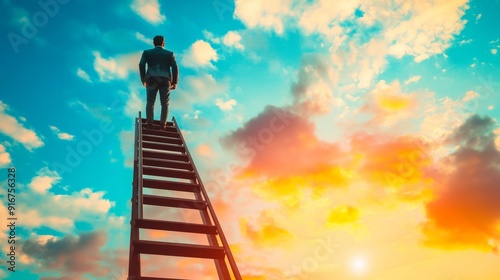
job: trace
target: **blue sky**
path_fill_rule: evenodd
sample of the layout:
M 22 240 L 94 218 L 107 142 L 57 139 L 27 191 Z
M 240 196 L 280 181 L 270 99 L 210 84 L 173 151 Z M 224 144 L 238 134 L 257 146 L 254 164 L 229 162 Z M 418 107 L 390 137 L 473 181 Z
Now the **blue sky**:
M 317 279 L 400 279 L 421 270 L 429 271 L 428 279 L 491 279 L 500 272 L 497 268 L 451 270 L 448 260 L 459 266 L 478 259 L 484 265 L 497 263 L 500 240 L 500 213 L 494 196 L 500 192 L 494 182 L 499 175 L 497 156 L 500 146 L 499 107 L 500 69 L 499 1 L 349 1 L 263 0 L 171 1 L 143 0 L 102 2 L 73 0 L 0 1 L 2 63 L 0 67 L 0 168 L 17 168 L 18 257 L 15 274 L 0 266 L 0 279 L 126 279 L 132 170 L 134 119 L 145 107 L 145 91 L 139 80 L 138 64 L 142 51 L 152 47 L 152 38 L 159 34 L 166 36 L 166 48 L 174 52 L 180 67 L 179 88 L 172 92 L 169 118 L 176 116 L 205 182 L 215 182 L 209 189 L 245 279 L 292 279 L 305 275 Z M 314 269 L 303 268 L 317 239 L 334 238 L 341 248 Z M 278 111 L 296 116 L 268 141 L 261 137 Z M 177 277 L 214 277 L 205 267 L 186 262 Z M 156 276 L 163 269 L 179 266 L 175 260 L 164 263 L 152 258 L 149 273 Z M 243 158 L 237 147 L 249 144 L 250 137 L 257 137 L 263 147 L 251 146 L 252 156 Z M 380 178 L 396 172 L 401 180 L 395 187 Z M 394 227 L 396 244 L 383 235 L 387 227 Z M 444 208 L 464 215 L 462 219 L 451 219 Z M 6 231 L 0 235 L 1 247 L 7 250 Z M 461 167 L 468 166 L 468 180 L 462 179 Z M 3 220 L 7 213 L 4 203 L 0 207 Z M 474 217 L 481 222 L 473 223 L 465 217 Z M 475 198 L 469 203 L 460 194 Z M 163 215 L 183 216 L 175 211 Z M 285 221 L 294 216 L 293 226 Z M 159 117 L 158 103 L 154 113 Z

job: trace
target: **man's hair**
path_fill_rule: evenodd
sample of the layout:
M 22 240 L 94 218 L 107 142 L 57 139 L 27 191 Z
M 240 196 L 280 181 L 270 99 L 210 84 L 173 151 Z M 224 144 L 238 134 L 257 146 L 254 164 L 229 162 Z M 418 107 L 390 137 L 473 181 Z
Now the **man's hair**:
M 160 35 L 158 35 L 153 38 L 154 46 L 161 46 L 164 42 L 164 37 Z

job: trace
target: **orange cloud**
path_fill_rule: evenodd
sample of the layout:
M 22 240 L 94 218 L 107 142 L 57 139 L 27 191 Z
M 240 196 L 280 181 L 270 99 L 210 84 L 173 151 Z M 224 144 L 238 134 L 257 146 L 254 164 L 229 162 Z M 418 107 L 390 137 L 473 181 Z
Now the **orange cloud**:
M 412 101 L 409 97 L 405 96 L 389 95 L 385 95 L 387 96 L 378 96 L 377 95 L 376 100 L 380 108 L 384 110 L 389 112 L 393 112 L 408 109 L 410 106 Z
M 344 187 L 348 185 L 352 172 L 345 168 L 338 166 L 326 166 L 311 173 L 295 176 L 280 177 L 271 179 L 255 184 L 253 187 L 256 193 L 262 197 L 274 201 L 279 201 L 284 205 L 290 208 L 298 208 L 303 200 L 306 190 L 312 190 L 313 197 L 320 197 L 328 188 L 335 187 Z
M 210 145 L 206 144 L 200 144 L 196 149 L 196 153 L 201 156 L 208 157 L 213 157 L 214 155 L 213 149 L 212 149 Z
M 367 103 L 361 109 L 362 112 L 372 113 L 373 117 L 369 124 L 388 125 L 393 124 L 407 118 L 415 114 L 413 114 L 418 107 L 419 102 L 414 94 L 409 94 L 402 91 L 400 83 L 397 81 L 388 84 L 383 80 L 376 85 L 374 90 L 369 93 Z
M 332 209 L 329 214 L 326 223 L 327 226 L 331 226 L 349 224 L 358 221 L 359 217 L 359 213 L 358 209 L 352 206 L 344 205 L 342 206 L 338 206 Z
M 347 160 L 346 155 L 338 145 L 321 141 L 315 136 L 315 126 L 306 118 L 293 113 L 287 108 L 280 108 L 268 106 L 260 115 L 250 120 L 241 128 L 235 131 L 223 140 L 225 144 L 236 149 L 249 158 L 249 162 L 243 171 L 248 176 L 265 176 L 269 178 L 275 178 L 291 176 L 301 176 L 311 174 L 317 174 L 335 167 L 340 168 L 341 164 Z
M 264 276 L 254 276 L 246 275 L 242 277 L 246 280 L 265 280 L 268 278 Z
M 398 193 L 402 199 L 421 199 L 427 197 L 432 193 L 430 188 L 434 181 L 429 171 L 432 162 L 430 157 L 431 149 L 429 145 L 421 140 L 412 136 L 405 136 L 389 139 L 381 135 L 356 134 L 351 141 L 351 145 L 354 153 L 359 154 L 360 158 L 358 173 L 367 183 L 383 186 L 387 191 Z
M 143 277 L 156 277 L 160 278 L 169 277 L 169 279 L 218 279 L 216 269 L 213 260 L 209 259 L 181 258 L 183 257 L 170 257 L 154 255 L 141 255 L 141 268 Z
M 166 239 L 169 235 L 167 231 L 157 230 L 146 230 L 145 233 L 145 239 L 152 240 Z
M 489 117 L 482 118 L 476 115 L 470 118 L 456 130 L 450 140 L 450 144 L 461 145 L 446 161 L 451 167 L 452 172 L 446 175 L 443 185 L 434 200 L 426 205 L 427 220 L 422 227 L 425 238 L 424 242 L 429 246 L 443 248 L 475 248 L 488 251 L 499 251 L 498 240 L 500 240 L 500 205 L 499 201 L 500 195 L 500 153 L 494 144 L 495 136 L 493 132 L 495 122 Z
M 292 234 L 287 230 L 278 225 L 276 221 L 268 211 L 263 211 L 258 219 L 257 225 L 252 225 L 245 218 L 240 219 L 240 224 L 242 232 L 256 245 L 265 247 L 282 245 L 289 241 L 293 238 Z

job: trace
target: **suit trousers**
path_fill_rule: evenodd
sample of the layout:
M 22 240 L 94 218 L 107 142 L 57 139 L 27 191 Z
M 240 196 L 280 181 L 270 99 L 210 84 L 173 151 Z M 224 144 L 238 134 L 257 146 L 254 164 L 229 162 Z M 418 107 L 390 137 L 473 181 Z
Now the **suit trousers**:
M 161 108 L 160 125 L 162 126 L 166 126 L 167 120 L 170 90 L 170 80 L 166 77 L 150 77 L 146 82 L 147 100 L 146 109 L 146 113 L 147 125 L 151 126 L 153 121 L 154 115 L 154 106 L 157 94 L 159 91 Z

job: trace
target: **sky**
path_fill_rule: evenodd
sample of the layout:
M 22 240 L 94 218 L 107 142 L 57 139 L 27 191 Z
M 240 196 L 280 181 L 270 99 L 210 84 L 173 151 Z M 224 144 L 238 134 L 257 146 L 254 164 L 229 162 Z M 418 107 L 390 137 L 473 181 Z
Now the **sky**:
M 0 162 L 2 185 L 0 211 L 2 223 L 7 223 L 8 168 L 15 168 L 16 272 L 8 271 L 9 229 L 5 226 L 0 233 L 2 252 L 1 279 L 84 280 L 127 279 L 133 151 L 134 119 L 145 110 L 145 90 L 141 84 L 137 66 L 143 50 L 151 48 L 154 35 L 165 35 L 167 49 L 175 53 L 180 73 L 178 88 L 171 93 L 169 118 L 176 117 L 228 240 L 244 280 L 283 279 L 369 279 L 492 280 L 500 277 L 500 107 L 499 0 L 338 0 L 223 0 L 161 1 L 157 0 L 99 1 L 67 0 L 18 1 L 0 0 L 1 53 L 0 76 Z M 211 261 L 177 258 L 143 257 L 143 275 L 195 279 L 217 279 Z M 145 208 L 146 216 L 192 221 L 197 215 L 187 210 Z M 190 243 L 206 242 L 203 238 L 156 231 L 140 233 L 149 240 L 171 240 Z M 154 113 L 159 118 L 159 102 Z

